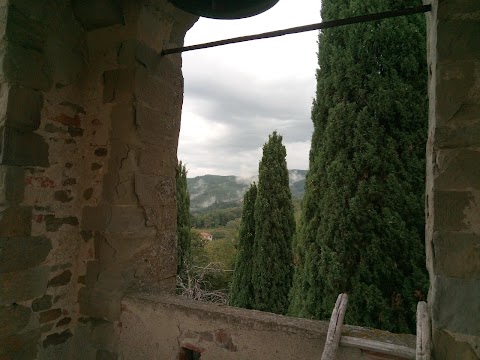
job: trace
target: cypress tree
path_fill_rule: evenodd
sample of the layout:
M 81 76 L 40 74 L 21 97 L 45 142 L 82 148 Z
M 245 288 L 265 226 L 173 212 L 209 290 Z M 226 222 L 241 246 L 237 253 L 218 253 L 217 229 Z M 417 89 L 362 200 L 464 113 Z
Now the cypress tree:
M 291 197 L 286 159 L 286 150 L 282 143 L 282 137 L 275 132 L 269 136 L 269 140 L 263 147 L 263 155 L 259 167 L 259 180 L 254 212 L 255 226 L 255 239 L 252 280 L 255 297 L 254 309 L 283 314 L 288 310 L 288 294 L 291 286 L 293 269 L 292 264 L 292 239 L 295 232 L 295 224 L 293 206 Z
M 254 304 L 254 295 L 252 283 L 252 270 L 254 250 L 255 232 L 255 225 L 254 212 L 255 202 L 257 195 L 257 187 L 254 182 L 244 195 L 242 215 L 240 224 L 238 248 L 237 251 L 235 269 L 233 277 L 229 301 L 230 305 L 246 308 L 252 308 Z
M 190 256 L 191 238 L 190 209 L 190 197 L 187 186 L 187 173 L 186 166 L 180 161 L 177 166 L 176 179 L 176 189 L 177 211 L 177 274 L 181 274 L 182 270 L 184 270 L 186 264 Z
M 312 118 L 314 125 L 301 224 L 296 252 L 297 265 L 289 312 L 296 315 L 320 319 L 329 319 L 338 293 L 349 292 L 349 306 L 346 316 L 347 323 L 384 329 L 397 332 L 413 332 L 415 328 L 415 314 L 416 302 L 424 299 L 428 284 L 425 269 L 423 195 L 424 191 L 425 143 L 427 136 L 427 83 L 425 19 L 422 14 L 324 30 L 319 37 L 319 69 L 317 73 L 317 91 L 312 110 Z M 422 4 L 420 0 L 401 0 L 394 2 L 386 0 L 322 0 L 322 19 L 328 20 Z

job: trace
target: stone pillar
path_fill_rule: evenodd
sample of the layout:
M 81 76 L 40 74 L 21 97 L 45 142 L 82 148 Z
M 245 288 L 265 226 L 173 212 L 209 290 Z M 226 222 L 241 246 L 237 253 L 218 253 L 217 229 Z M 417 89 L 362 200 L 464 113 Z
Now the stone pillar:
M 427 15 L 429 32 L 428 39 L 430 81 L 429 86 L 430 105 L 427 156 L 427 229 L 426 235 L 427 263 L 430 276 L 429 306 L 432 318 L 433 347 L 435 359 L 480 359 L 480 45 L 480 2 L 459 0 L 437 1 L 433 2 L 433 12 Z
M 176 155 L 183 91 L 180 55 L 160 57 L 162 48 L 182 45 L 185 33 L 196 19 L 176 9 L 164 0 L 0 0 L 0 349 L 0 359 L 115 359 L 116 335 L 119 331 L 120 299 L 126 291 L 134 287 L 154 288 L 173 292 L 176 269 L 175 232 L 176 228 L 175 183 Z

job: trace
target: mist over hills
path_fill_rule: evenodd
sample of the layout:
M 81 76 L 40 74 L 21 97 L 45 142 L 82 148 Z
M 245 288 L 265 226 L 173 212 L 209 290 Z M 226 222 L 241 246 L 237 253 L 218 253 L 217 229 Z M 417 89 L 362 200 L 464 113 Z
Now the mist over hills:
M 205 210 L 211 208 L 224 208 L 237 206 L 241 203 L 244 193 L 250 184 L 259 180 L 257 176 L 247 178 L 234 176 L 205 175 L 192 178 L 187 178 L 187 184 L 190 195 L 190 208 L 192 212 Z M 289 179 L 291 192 L 293 198 L 302 198 L 304 193 L 305 178 L 307 170 L 289 169 Z

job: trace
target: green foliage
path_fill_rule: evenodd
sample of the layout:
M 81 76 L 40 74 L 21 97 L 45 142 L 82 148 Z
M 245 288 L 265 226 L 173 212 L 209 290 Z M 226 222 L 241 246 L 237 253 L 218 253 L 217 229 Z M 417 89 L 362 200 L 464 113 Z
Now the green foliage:
M 349 292 L 349 308 L 346 315 L 346 323 L 385 329 L 397 332 L 414 332 L 416 301 L 423 300 L 428 286 L 424 262 L 424 225 L 423 202 L 425 157 L 424 152 L 427 133 L 427 74 L 425 40 L 425 19 L 423 15 L 414 15 L 322 31 L 319 42 L 319 69 L 317 75 L 317 92 L 312 111 L 314 127 L 310 156 L 310 170 L 307 176 L 300 231 L 294 245 L 296 270 L 291 296 L 290 314 L 328 320 L 338 293 Z M 421 4 L 420 0 L 402 0 L 394 3 L 387 0 L 322 0 L 322 19 L 328 20 Z
M 241 205 L 224 209 L 217 209 L 206 211 L 192 213 L 192 226 L 196 228 L 212 228 L 222 226 L 226 226 L 228 222 L 240 218 L 242 209 Z
M 257 195 L 257 188 L 256 184 L 252 184 L 245 194 L 243 201 L 243 208 L 239 234 L 238 248 L 230 296 L 229 301 L 230 305 L 240 307 L 251 309 L 254 305 L 254 294 L 252 282 L 252 272 L 254 252 L 255 230 L 255 222 L 254 215 L 255 203 Z
M 187 173 L 186 166 L 180 161 L 177 167 L 176 180 L 177 217 L 177 274 L 181 274 L 190 255 L 190 251 L 191 241 L 190 234 L 191 228 L 189 207 L 190 209 L 190 198 L 187 187 Z
M 252 280 L 255 297 L 254 309 L 283 314 L 288 310 L 288 293 L 290 289 L 292 280 L 292 253 L 291 249 L 293 235 L 295 231 L 295 223 L 286 160 L 286 150 L 282 143 L 282 137 L 275 132 L 269 136 L 269 141 L 263 146 L 263 155 L 259 167 L 259 181 L 254 210 L 255 228 L 255 238 Z
M 220 290 L 225 293 L 229 292 L 231 286 L 232 276 L 234 271 L 236 251 L 235 243 L 233 241 L 226 239 L 208 241 L 205 246 L 205 249 L 210 263 L 215 264 L 218 271 L 210 274 L 204 278 L 208 281 L 211 290 Z

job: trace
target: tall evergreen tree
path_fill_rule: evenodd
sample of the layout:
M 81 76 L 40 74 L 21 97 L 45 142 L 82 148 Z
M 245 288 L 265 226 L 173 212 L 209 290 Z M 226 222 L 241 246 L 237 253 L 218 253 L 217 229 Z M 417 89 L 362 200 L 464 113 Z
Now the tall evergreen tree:
M 234 306 L 246 308 L 252 308 L 254 305 L 254 295 L 252 281 L 252 271 L 254 251 L 255 231 L 255 226 L 254 211 L 257 194 L 257 187 L 254 182 L 244 195 L 242 215 L 240 224 L 238 248 L 237 251 L 235 269 L 233 277 L 229 302 Z
M 425 143 L 427 136 L 427 83 L 425 19 L 423 14 L 324 30 L 319 37 L 319 69 L 317 73 L 317 92 L 312 111 L 314 130 L 310 154 L 310 170 L 307 177 L 301 226 L 296 248 L 297 269 L 291 296 L 290 314 L 320 319 L 329 318 L 338 293 L 349 292 L 349 308 L 346 315 L 346 323 L 375 327 L 398 332 L 414 331 L 416 302 L 423 299 L 427 288 L 427 278 L 425 269 L 423 195 L 424 191 Z M 421 0 L 401 0 L 394 2 L 387 0 L 322 0 L 322 19 L 328 20 L 410 6 L 421 5 Z
M 293 270 L 291 249 L 293 236 L 295 232 L 295 223 L 286 160 L 286 150 L 282 143 L 282 137 L 275 132 L 269 136 L 269 141 L 263 146 L 263 155 L 259 167 L 259 178 L 254 217 L 255 221 L 255 247 L 252 280 L 255 297 L 254 309 L 283 314 L 288 310 L 288 294 L 291 286 Z
M 186 166 L 180 161 L 177 166 L 176 179 L 176 189 L 177 211 L 177 274 L 181 274 L 190 255 L 191 239 L 190 208 L 190 197 L 187 186 L 187 173 Z

